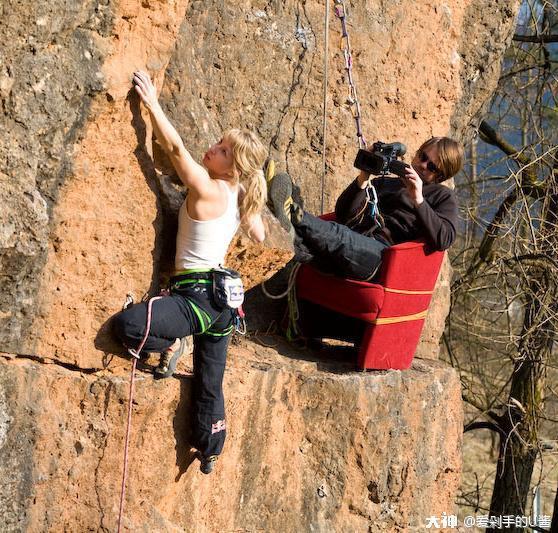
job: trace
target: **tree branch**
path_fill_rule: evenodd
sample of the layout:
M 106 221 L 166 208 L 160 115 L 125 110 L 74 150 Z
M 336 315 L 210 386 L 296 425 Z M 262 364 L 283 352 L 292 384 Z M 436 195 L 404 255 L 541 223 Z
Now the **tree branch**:
M 554 34 L 530 35 L 519 35 L 517 34 L 513 36 L 513 41 L 520 42 L 546 43 L 558 42 L 558 35 Z
M 479 246 L 478 255 L 482 261 L 487 262 L 490 260 L 490 253 L 501 228 L 501 223 L 517 200 L 517 189 L 514 189 L 503 201 L 486 230 L 480 245 Z
M 464 427 L 464 433 L 475 430 L 480 429 L 488 429 L 497 433 L 504 438 L 508 438 L 506 432 L 496 424 L 491 422 L 481 421 L 483 422 L 475 422 L 468 424 Z
M 550 64 L 558 63 L 558 61 L 552 60 L 548 60 L 544 62 L 536 64 L 529 65 L 506 73 L 500 76 L 500 81 L 512 77 L 523 72 L 537 68 L 542 69 L 548 69 Z
M 503 151 L 507 155 L 512 157 L 516 160 L 524 165 L 528 165 L 531 161 L 528 157 L 500 136 L 493 127 L 483 120 L 479 127 L 479 132 L 483 141 L 496 147 Z

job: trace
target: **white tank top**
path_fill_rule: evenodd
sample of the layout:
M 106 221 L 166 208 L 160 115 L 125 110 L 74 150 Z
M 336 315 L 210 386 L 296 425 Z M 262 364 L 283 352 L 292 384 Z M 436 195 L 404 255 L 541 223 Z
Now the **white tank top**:
M 184 201 L 179 211 L 178 229 L 176 245 L 175 269 L 178 271 L 197 268 L 216 268 L 223 264 L 228 247 L 240 224 L 240 218 L 238 206 L 238 186 L 234 192 L 224 182 L 222 186 L 227 190 L 227 207 L 222 215 L 214 219 L 203 221 L 192 219 L 187 212 L 187 202 Z

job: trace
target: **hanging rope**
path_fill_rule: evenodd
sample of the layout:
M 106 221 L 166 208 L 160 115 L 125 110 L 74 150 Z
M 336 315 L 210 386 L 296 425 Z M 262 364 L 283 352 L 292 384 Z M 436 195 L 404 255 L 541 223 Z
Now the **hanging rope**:
M 359 148 L 366 148 L 366 141 L 362 132 L 361 115 L 361 110 L 352 70 L 353 62 L 349 34 L 347 28 L 347 12 L 344 0 L 335 0 L 335 14 L 340 20 L 342 32 L 340 43 L 340 47 L 343 52 L 349 90 L 348 103 L 356 125 L 356 135 Z M 324 70 L 322 116 L 322 134 L 323 138 L 322 149 L 321 207 L 321 211 L 323 214 L 326 170 L 327 128 L 328 63 L 329 53 L 329 0 L 326 0 L 325 7 L 324 32 L 325 49 L 324 54 Z M 289 325 L 286 336 L 290 339 L 296 337 L 298 333 L 297 321 L 299 313 L 296 298 L 296 275 L 300 266 L 298 263 L 290 272 L 286 290 L 280 294 L 274 295 L 267 290 L 263 281 L 261 285 L 263 293 L 270 299 L 279 299 L 288 296 L 289 308 Z M 368 201 L 364 204 L 363 209 L 353 220 L 363 214 L 366 207 L 370 204 L 374 210 L 370 213 L 374 217 L 379 216 L 377 209 L 377 198 L 375 190 L 370 183 L 367 187 L 367 195 Z M 375 201 L 369 195 L 372 194 Z
M 270 293 L 265 286 L 265 281 L 261 285 L 262 291 L 268 298 L 276 300 L 288 296 L 288 306 L 289 320 L 286 335 L 288 340 L 292 340 L 300 335 L 297 323 L 299 316 L 299 311 L 296 293 L 296 279 L 298 271 L 301 267 L 301 263 L 294 263 L 289 274 L 288 279 L 287 286 L 284 292 L 274 295 Z
M 362 131 L 362 119 L 360 103 L 358 98 L 356 86 L 353 76 L 353 61 L 349 33 L 347 27 L 348 14 L 344 0 L 335 0 L 335 14 L 340 20 L 342 32 L 340 43 L 340 47 L 343 51 L 349 89 L 349 95 L 347 99 L 352 114 L 355 121 L 357 141 L 360 149 L 365 149 L 367 144 Z M 350 228 L 362 221 L 368 207 L 370 208 L 370 213 L 375 223 L 381 226 L 383 225 L 383 219 L 379 211 L 377 195 L 376 190 L 369 179 L 366 188 L 366 192 L 367 200 L 357 214 L 347 224 Z
M 325 43 L 324 60 L 324 70 L 323 93 L 323 113 L 322 136 L 323 140 L 322 153 L 322 169 L 321 192 L 321 213 L 324 213 L 324 196 L 326 172 L 326 150 L 327 144 L 326 140 L 327 130 L 327 105 L 328 83 L 328 70 L 329 48 L 329 23 L 330 13 L 329 0 L 326 0 L 325 4 L 324 39 Z
M 344 0 L 335 0 L 335 14 L 339 19 L 341 24 L 342 32 L 340 43 L 340 47 L 343 51 L 345 63 L 345 67 L 349 88 L 349 95 L 347 101 L 350 107 L 356 126 L 356 132 L 359 148 L 366 148 L 366 141 L 362 133 L 361 116 L 361 110 L 355 83 L 353 77 L 353 62 L 349 34 L 347 28 L 347 20 L 348 14 L 346 9 Z
M 296 277 L 297 272 L 300 267 L 300 263 L 294 263 L 289 274 L 288 279 L 287 286 L 284 292 L 274 295 L 269 292 L 265 286 L 265 280 L 261 285 L 262 291 L 266 297 L 276 300 L 281 299 L 288 295 L 289 291 L 291 290 L 294 285 Z
M 118 525 L 117 531 L 120 533 L 123 514 L 125 494 L 126 482 L 128 467 L 128 457 L 129 439 L 131 431 L 132 411 L 134 387 L 134 380 L 137 361 L 148 337 L 150 329 L 152 317 L 152 305 L 154 301 L 163 297 L 157 296 L 150 299 L 148 303 L 147 309 L 146 330 L 143 338 L 137 350 L 127 349 L 132 356 L 132 367 L 130 381 L 128 404 L 127 426 L 125 439 L 124 452 L 124 459 L 119 508 Z M 126 300 L 125 308 L 132 304 Z

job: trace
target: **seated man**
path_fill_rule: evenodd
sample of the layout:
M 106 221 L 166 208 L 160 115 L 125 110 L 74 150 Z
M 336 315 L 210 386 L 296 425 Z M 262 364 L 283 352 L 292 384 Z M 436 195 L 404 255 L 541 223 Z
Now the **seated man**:
M 453 243 L 456 234 L 457 208 L 454 191 L 440 184 L 458 173 L 462 165 L 463 155 L 462 147 L 455 141 L 446 137 L 434 137 L 423 143 L 417 151 L 403 178 L 385 177 L 372 177 L 373 190 L 367 186 L 371 175 L 362 171 L 338 198 L 335 209 L 336 222 L 325 221 L 303 211 L 300 198 L 293 198 L 293 185 L 288 174 L 278 174 L 273 178 L 270 188 L 270 198 L 273 212 L 287 230 L 294 226 L 295 259 L 300 262 L 310 262 L 322 271 L 346 278 L 361 280 L 371 280 L 380 266 L 383 250 L 389 246 L 411 240 L 424 240 L 429 250 L 445 250 Z M 377 205 L 373 200 L 373 196 L 377 196 Z

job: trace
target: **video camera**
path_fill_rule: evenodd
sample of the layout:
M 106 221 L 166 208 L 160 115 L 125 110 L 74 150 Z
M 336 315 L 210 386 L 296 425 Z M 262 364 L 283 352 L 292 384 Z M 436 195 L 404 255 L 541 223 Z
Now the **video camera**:
M 389 173 L 393 173 L 401 178 L 405 176 L 405 170 L 409 165 L 397 159 L 406 153 L 406 146 L 399 142 L 388 144 L 378 141 L 373 144 L 371 150 L 361 149 L 358 152 L 354 164 L 356 168 L 375 175 L 384 176 Z

